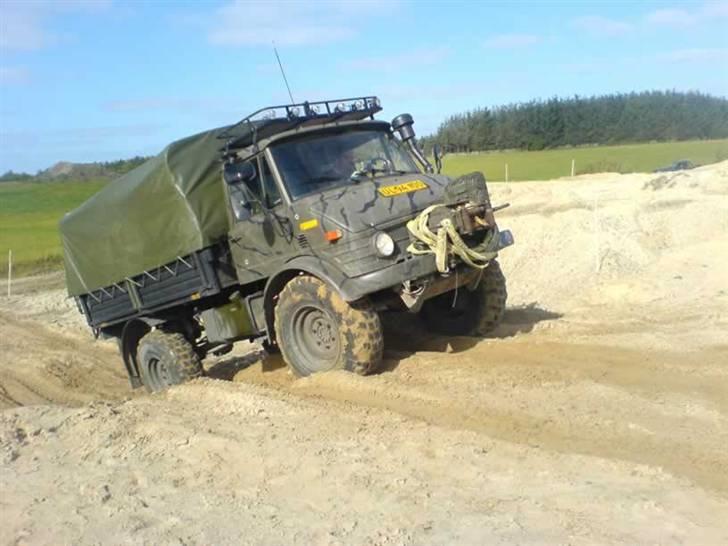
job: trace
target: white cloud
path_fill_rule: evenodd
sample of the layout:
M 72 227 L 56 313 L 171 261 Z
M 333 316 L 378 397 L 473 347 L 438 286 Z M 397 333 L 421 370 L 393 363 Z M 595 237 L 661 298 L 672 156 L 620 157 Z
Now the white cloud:
M 31 79 L 30 71 L 25 67 L 0 66 L 0 85 L 4 86 L 11 85 L 21 85 L 29 83 Z
M 224 46 L 269 45 L 273 42 L 287 46 L 296 46 L 329 43 L 343 40 L 356 36 L 366 20 L 397 7 L 398 1 L 375 0 L 351 1 L 286 2 L 281 0 L 262 1 L 258 0 L 234 0 L 217 9 L 211 23 L 211 29 L 208 33 L 208 39 L 212 44 Z
M 343 68 L 348 70 L 363 71 L 374 71 L 390 73 L 406 71 L 412 68 L 418 68 L 436 65 L 446 59 L 452 53 L 449 47 L 437 47 L 430 49 L 418 49 L 403 53 L 381 56 L 367 57 L 351 60 L 342 64 Z
M 687 62 L 693 63 L 704 62 L 728 62 L 728 48 L 689 48 L 687 49 L 681 49 L 668 52 L 659 56 L 659 60 L 676 63 Z
M 724 18 L 728 17 L 728 1 L 725 0 L 721 1 L 709 1 L 704 4 L 703 5 L 700 11 L 702 17 L 709 18 Z
M 728 2 L 708 1 L 701 5 L 690 11 L 684 9 L 672 8 L 660 9 L 650 12 L 646 17 L 646 21 L 650 24 L 656 26 L 665 26 L 681 28 L 692 26 L 696 24 L 721 18 L 728 17 Z
M 21 3 L 10 2 L 2 5 L 2 21 L 0 25 L 0 49 L 32 50 L 40 48 L 53 41 L 53 36 L 42 28 L 45 16 L 42 10 L 33 2 Z
M 632 22 L 604 17 L 597 15 L 589 15 L 577 17 L 571 20 L 571 27 L 595 36 L 610 37 L 622 35 L 635 30 L 651 27 L 662 27 L 685 28 L 709 22 L 728 17 L 728 0 L 709 0 L 701 4 L 696 4 L 683 8 L 675 8 L 671 7 L 656 9 L 646 14 L 641 20 Z
M 692 14 L 682 9 L 659 9 L 648 14 L 646 18 L 648 23 L 656 25 L 672 26 L 677 27 L 683 27 L 690 26 L 696 23 L 698 18 L 696 14 Z
M 522 34 L 514 33 L 512 34 L 502 34 L 493 36 L 487 39 L 484 43 L 486 47 L 489 47 L 501 49 L 508 49 L 521 48 L 537 44 L 541 41 L 541 37 L 533 34 Z
M 91 1 L 75 0 L 3 0 L 0 6 L 0 50 L 36 50 L 56 43 L 59 39 L 58 35 L 49 30 L 48 23 L 52 17 L 62 13 L 77 12 L 96 12 L 107 8 L 110 4 L 110 0 L 95 0 Z
M 609 37 L 625 34 L 633 30 L 634 26 L 632 24 L 622 21 L 593 15 L 574 18 L 571 22 L 572 26 L 577 29 L 596 36 Z

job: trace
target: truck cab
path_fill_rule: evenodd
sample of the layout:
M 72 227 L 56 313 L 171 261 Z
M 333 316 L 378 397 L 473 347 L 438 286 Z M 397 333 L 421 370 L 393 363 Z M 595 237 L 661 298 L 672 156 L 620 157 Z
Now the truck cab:
M 293 123 L 259 140 L 243 141 L 241 148 L 229 147 L 224 168 L 231 223 L 229 243 L 240 283 L 266 279 L 273 297 L 267 296 L 267 342 L 281 346 L 286 360 L 299 376 L 336 367 L 335 359 L 314 355 L 318 342 L 316 324 L 325 324 L 333 339 L 339 336 L 335 313 L 312 304 L 275 324 L 277 300 L 286 283 L 294 281 L 292 274 L 328 288 L 346 306 L 365 301 L 377 313 L 392 310 L 422 311 L 423 306 L 433 329 L 459 334 L 483 333 L 483 323 L 465 324 L 464 315 L 475 315 L 472 310 L 447 308 L 448 292 L 477 288 L 486 267 L 465 265 L 452 255 L 444 271 L 438 271 L 434 251 L 412 252 L 413 235 L 407 224 L 428 208 L 442 203 L 451 179 L 434 171 L 415 144 L 411 117 L 405 114 L 388 123 L 372 119 L 379 101 L 364 98 L 361 104 L 337 105 L 340 113 L 348 114 L 347 120 L 305 124 L 287 108 L 286 115 Z M 487 252 L 492 254 L 511 243 L 509 232 L 500 233 L 490 210 L 485 182 L 473 185 L 470 196 L 459 195 L 462 204 L 470 202 L 483 224 L 466 234 L 489 239 Z M 369 355 L 370 364 L 345 363 L 344 368 L 374 370 L 381 354 Z M 489 317 L 491 330 L 503 311 Z M 441 317 L 457 314 L 460 325 Z M 499 301 L 505 298 L 505 287 L 496 291 Z M 432 298 L 445 294 L 439 306 Z M 272 273 L 274 280 L 283 271 L 283 280 L 270 282 Z M 303 104 L 303 111 L 311 112 L 312 105 Z M 499 269 L 496 261 L 490 271 Z

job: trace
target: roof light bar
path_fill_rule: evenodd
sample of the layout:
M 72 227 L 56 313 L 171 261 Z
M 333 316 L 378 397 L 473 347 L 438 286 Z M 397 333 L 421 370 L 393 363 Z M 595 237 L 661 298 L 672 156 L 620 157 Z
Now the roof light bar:
M 299 103 L 266 107 L 255 112 L 223 131 L 217 138 L 228 140 L 228 146 L 234 147 L 247 145 L 255 142 L 260 138 L 302 125 L 324 124 L 339 121 L 359 120 L 373 116 L 382 109 L 380 100 L 375 96 L 341 99 Z

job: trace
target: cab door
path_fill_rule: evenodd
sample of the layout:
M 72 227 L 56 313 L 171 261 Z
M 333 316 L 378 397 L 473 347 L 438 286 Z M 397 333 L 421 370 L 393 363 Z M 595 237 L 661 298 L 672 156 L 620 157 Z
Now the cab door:
M 233 211 L 232 218 L 232 228 L 229 233 L 229 243 L 239 282 L 242 284 L 266 278 L 298 252 L 294 244 L 289 213 L 289 208 L 282 198 L 277 182 L 272 174 L 267 158 L 262 153 L 250 160 L 255 168 L 255 176 L 247 180 L 228 185 L 228 193 Z

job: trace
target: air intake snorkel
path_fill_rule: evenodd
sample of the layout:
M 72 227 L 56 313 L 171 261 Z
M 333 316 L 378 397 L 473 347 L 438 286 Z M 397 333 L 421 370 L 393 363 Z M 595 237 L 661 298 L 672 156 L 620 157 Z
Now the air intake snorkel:
M 411 152 L 428 173 L 434 172 L 433 168 L 417 145 L 415 137 L 415 133 L 413 127 L 414 121 L 411 115 L 405 113 L 394 118 L 391 123 L 393 130 L 397 131 L 402 141 L 407 144 Z

